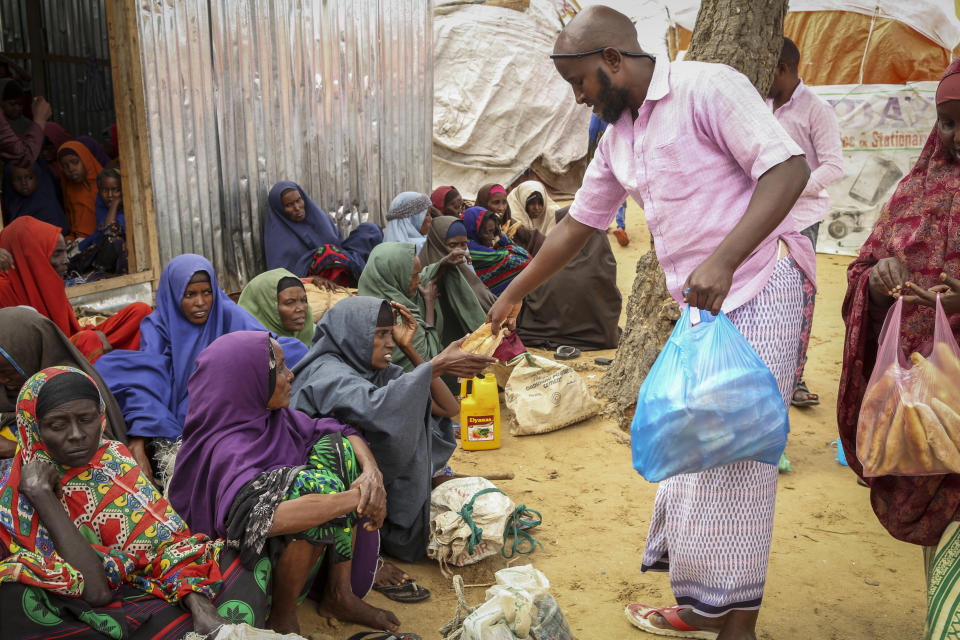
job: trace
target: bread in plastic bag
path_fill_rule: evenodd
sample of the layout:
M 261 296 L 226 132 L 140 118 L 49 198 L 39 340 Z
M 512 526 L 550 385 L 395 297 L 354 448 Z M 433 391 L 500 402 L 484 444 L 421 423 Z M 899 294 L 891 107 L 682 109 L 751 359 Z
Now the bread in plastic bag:
M 683 312 L 667 342 L 642 384 L 631 426 L 631 437 L 634 467 L 647 481 L 656 482 L 679 474 L 696 472 L 745 460 L 776 464 L 785 448 L 789 427 L 787 409 L 776 379 L 745 338 L 722 311 L 716 316 L 704 311 L 693 310 L 688 306 Z M 690 318 L 700 318 L 694 325 Z
M 936 305 L 933 347 L 927 357 L 915 352 L 906 359 L 900 346 L 902 299 L 898 299 L 888 312 L 879 338 L 876 362 L 861 404 L 857 432 L 857 456 L 867 477 L 890 475 L 929 475 L 960 472 L 960 352 L 938 297 Z

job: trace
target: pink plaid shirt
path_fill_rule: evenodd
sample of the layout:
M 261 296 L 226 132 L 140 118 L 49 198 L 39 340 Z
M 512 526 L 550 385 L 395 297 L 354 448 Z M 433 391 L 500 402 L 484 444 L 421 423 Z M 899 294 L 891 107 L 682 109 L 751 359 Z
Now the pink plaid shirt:
M 742 217 L 760 176 L 772 167 L 802 152 L 773 116 L 752 84 L 743 75 L 726 65 L 658 60 L 644 101 L 634 122 L 628 109 L 604 134 L 569 213 L 582 224 L 606 230 L 627 194 L 642 206 L 671 295 L 680 303 L 685 279 L 712 253 Z M 783 239 L 791 254 L 812 281 L 815 273 L 814 255 L 808 240 L 798 234 L 790 214 L 735 271 L 732 287 L 722 307 L 726 313 L 751 300 L 767 283 L 777 260 L 778 238 Z
M 800 81 L 789 100 L 775 111 L 774 115 L 790 136 L 803 150 L 811 170 L 811 175 L 804 190 L 791 212 L 798 231 L 823 220 L 829 209 L 829 197 L 825 187 L 843 176 L 841 135 L 837 118 L 833 108 L 824 101 Z M 773 108 L 773 100 L 767 99 L 768 108 Z

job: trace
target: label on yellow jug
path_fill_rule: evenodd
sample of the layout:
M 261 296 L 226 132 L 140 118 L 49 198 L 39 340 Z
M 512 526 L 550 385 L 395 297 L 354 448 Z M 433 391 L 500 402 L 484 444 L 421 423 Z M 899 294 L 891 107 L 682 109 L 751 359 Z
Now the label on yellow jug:
M 481 415 L 477 416 L 467 416 L 467 425 L 468 441 L 494 441 L 494 430 L 495 424 L 494 419 L 494 415 Z

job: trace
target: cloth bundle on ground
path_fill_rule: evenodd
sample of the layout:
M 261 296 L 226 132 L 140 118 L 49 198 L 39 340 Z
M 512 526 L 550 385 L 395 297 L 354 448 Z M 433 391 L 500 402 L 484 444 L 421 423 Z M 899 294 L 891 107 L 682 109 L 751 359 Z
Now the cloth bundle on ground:
M 269 214 L 265 222 L 264 233 L 265 256 L 268 269 L 286 268 L 300 277 L 311 275 L 332 276 L 334 271 L 342 270 L 347 272 L 354 282 L 359 278 L 371 250 L 382 241 L 383 235 L 379 227 L 371 223 L 361 223 L 345 240 L 332 220 L 296 183 L 289 181 L 280 181 L 271 188 L 268 198 Z M 296 189 L 303 200 L 306 218 L 301 222 L 293 222 L 284 213 L 282 197 L 285 192 Z
M 311 344 L 315 329 L 312 309 L 308 303 L 306 324 L 302 330 L 295 333 L 284 327 L 278 308 L 278 286 L 284 278 L 296 278 L 292 272 L 282 268 L 277 268 L 265 272 L 257 276 L 248 283 L 241 292 L 238 304 L 247 311 L 269 331 L 278 336 L 296 338 L 308 346 Z
M 319 442 L 327 438 L 336 445 L 335 451 L 351 450 L 345 438 L 358 432 L 330 418 L 313 418 L 291 408 L 267 409 L 271 394 L 269 335 L 262 331 L 240 331 L 219 337 L 197 357 L 197 367 L 189 382 L 190 405 L 169 493 L 170 502 L 195 531 L 222 537 L 239 546 L 242 561 L 250 567 L 259 559 L 267 541 L 274 542 L 266 555 L 276 561 L 285 542 L 301 538 L 329 546 L 335 559 L 343 554 L 350 559 L 351 531 L 357 516 L 340 518 L 298 534 L 266 539 L 278 504 L 288 498 L 301 476 L 304 482 L 318 476 L 316 493 L 332 493 L 350 486 L 336 475 L 335 463 L 319 469 L 309 464 Z M 353 554 L 352 579 L 356 595 L 363 597 L 371 588 L 377 561 L 380 535 L 357 526 L 357 553 Z
M 499 553 L 502 549 L 508 520 L 515 510 L 515 503 L 491 482 L 483 477 L 467 477 L 448 480 L 432 491 L 430 501 L 430 538 L 426 554 L 439 562 L 442 571 L 446 572 L 445 565 L 467 566 Z M 470 503 L 470 524 L 463 516 L 464 507 Z M 475 527 L 481 529 L 479 539 L 474 538 Z M 476 494 L 486 490 L 490 491 L 481 495 Z
M 204 257 L 193 254 L 183 254 L 170 261 L 161 275 L 156 294 L 156 311 L 142 322 L 140 347 L 138 351 L 113 351 L 97 361 L 97 369 L 101 374 L 123 410 L 130 436 L 175 440 L 181 435 L 187 409 L 187 384 L 199 353 L 221 335 L 240 330 L 266 330 L 255 318 L 235 303 L 220 289 L 213 266 Z M 204 272 L 209 276 L 213 299 L 206 321 L 201 325 L 192 324 L 184 314 L 181 303 L 185 290 L 196 272 Z M 307 351 L 302 343 L 297 339 L 280 337 L 288 362 L 296 362 Z
M 68 366 L 81 370 L 95 381 L 105 404 L 106 417 L 105 436 L 111 440 L 126 442 L 126 424 L 119 406 L 101 376 L 84 356 L 52 321 L 31 309 L 20 307 L 0 308 L 0 358 L 6 361 L 26 379 L 42 369 L 54 366 Z M 0 434 L 15 440 L 15 423 L 16 392 L 2 387 L 0 391 L 0 425 L 8 426 Z
M 622 307 L 622 297 L 616 282 L 617 264 L 605 232 L 597 229 L 590 236 L 581 251 L 561 270 L 524 298 L 523 306 L 517 320 L 517 332 L 526 345 L 554 349 L 562 344 L 583 349 L 608 349 L 618 347 L 621 332 L 618 324 Z M 555 213 L 558 221 L 566 215 L 568 207 L 564 207 Z
M 10 221 L 22 216 L 29 216 L 58 227 L 66 235 L 69 231 L 69 224 L 63 206 L 58 198 L 58 187 L 54 181 L 54 175 L 43 160 L 39 160 L 32 165 L 32 170 L 36 178 L 36 187 L 34 192 L 28 196 L 23 196 L 14 189 L 11 175 L 15 165 L 9 163 L 4 166 L 3 175 L 3 199 L 5 208 Z
M 418 256 L 423 267 L 437 263 L 451 253 L 444 242 L 453 236 L 462 229 L 462 234 L 466 236 L 466 228 L 461 220 L 450 216 L 440 216 L 433 219 L 426 239 L 426 243 L 420 251 Z M 464 263 L 457 266 L 459 271 L 475 295 L 483 311 L 489 311 L 495 302 L 497 298 L 477 275 L 471 264 Z
M 66 154 L 73 154 L 79 157 L 86 170 L 86 177 L 80 183 L 72 182 L 62 170 L 60 176 L 65 210 L 70 226 L 70 235 L 75 238 L 84 238 L 94 233 L 97 227 L 96 216 L 96 202 L 99 191 L 97 185 L 96 178 L 103 169 L 102 165 L 98 162 L 88 148 L 81 141 L 76 140 L 65 143 L 58 148 L 58 160 Z
M 19 449 L 12 468 L 0 490 L 0 537 L 3 559 L 0 563 L 0 606 L 5 636 L 34 638 L 75 637 L 85 638 L 122 637 L 180 638 L 193 627 L 190 614 L 175 604 L 190 593 L 199 593 L 221 607 L 240 605 L 251 623 L 263 624 L 267 593 L 223 551 L 223 543 L 193 533 L 144 476 L 123 443 L 103 439 L 90 461 L 82 467 L 64 467 L 53 460 L 40 436 L 37 409 L 45 386 L 65 374 L 95 383 L 81 372 L 65 366 L 43 369 L 27 381 L 17 401 Z M 107 582 L 116 597 L 108 606 L 93 608 L 80 599 L 84 586 L 83 575 L 61 557 L 49 532 L 19 486 L 25 464 L 42 459 L 58 471 L 60 502 L 83 536 L 103 562 Z M 107 423 L 102 400 L 99 405 L 101 429 Z
M 16 267 L 0 275 L 0 307 L 29 306 L 51 319 L 88 359 L 95 362 L 103 353 L 104 345 L 98 331 L 104 334 L 111 347 L 116 350 L 136 350 L 140 344 L 140 322 L 153 311 L 148 304 L 132 303 L 92 329 L 81 329 L 66 294 L 64 283 L 49 261 L 61 235 L 59 228 L 30 217 L 22 217 L 14 221 L 0 232 L 0 247 L 8 250 L 13 256 Z
M 494 247 L 488 247 L 479 243 L 480 231 L 489 218 L 497 219 L 495 214 L 481 207 L 476 206 L 466 209 L 462 218 L 467 231 L 469 242 L 468 246 L 474 268 L 485 285 L 495 294 L 499 295 L 531 260 L 529 253 L 504 235 L 500 234 Z M 497 228 L 499 234 L 499 223 Z
M 316 284 L 312 282 L 310 278 L 302 278 L 307 295 L 308 301 L 312 311 L 313 324 L 319 321 L 327 311 L 342 299 L 357 295 L 357 290 L 353 288 L 340 287 L 333 289 L 326 287 L 322 288 Z
M 382 299 L 361 296 L 344 299 L 327 312 L 318 324 L 315 342 L 307 355 L 295 368 L 291 407 L 312 416 L 328 416 L 353 427 L 367 440 L 382 473 L 387 494 L 387 518 L 381 531 L 382 547 L 385 553 L 408 562 L 418 560 L 426 551 L 429 529 L 429 505 L 432 473 L 443 468 L 457 445 L 450 419 L 433 417 L 431 391 L 432 365 L 427 361 L 408 373 L 395 363 L 380 371 L 371 365 L 378 314 L 385 303 Z M 413 247 L 407 244 L 411 264 Z
M 879 331 L 887 308 L 871 302 L 868 282 L 872 268 L 882 259 L 895 256 L 911 273 L 911 282 L 927 289 L 940 284 L 939 275 L 942 271 L 954 278 L 960 277 L 960 176 L 960 163 L 943 147 L 938 128 L 935 124 L 911 172 L 900 182 L 856 259 L 847 269 L 848 288 L 842 309 L 846 331 L 837 407 L 840 437 L 850 467 L 862 478 L 863 472 L 857 456 L 856 437 L 858 418 L 869 378 L 876 362 Z M 924 477 L 888 476 L 873 478 L 870 482 L 871 502 L 878 519 L 891 535 L 902 541 L 928 546 L 937 545 L 945 528 L 960 517 L 960 475 L 950 474 Z M 928 352 L 934 336 L 935 310 L 922 305 L 905 305 L 901 319 L 900 345 L 904 353 Z M 960 340 L 960 314 L 950 316 L 950 328 L 955 340 Z M 947 68 L 944 78 L 960 78 L 960 59 Z
M 417 253 L 419 253 L 427 238 L 420 231 L 428 213 L 431 201 L 428 196 L 415 192 L 402 192 L 394 198 L 389 207 L 386 217 L 387 222 L 384 232 L 383 242 L 408 242 L 415 244 Z
M 419 325 L 413 341 L 413 346 L 424 360 L 429 360 L 440 353 L 448 344 L 465 336 L 484 323 L 485 314 L 478 300 L 459 269 L 444 269 L 438 283 L 438 294 L 435 304 L 435 320 L 432 326 L 426 320 L 427 303 L 419 289 L 410 297 L 409 288 L 412 280 L 416 248 L 412 243 L 385 243 L 375 248 L 358 283 L 358 294 L 403 304 L 410 310 Z M 420 278 L 424 285 L 441 274 L 441 262 L 422 267 Z M 393 352 L 393 363 L 408 371 L 413 370 L 413 365 L 397 346 Z

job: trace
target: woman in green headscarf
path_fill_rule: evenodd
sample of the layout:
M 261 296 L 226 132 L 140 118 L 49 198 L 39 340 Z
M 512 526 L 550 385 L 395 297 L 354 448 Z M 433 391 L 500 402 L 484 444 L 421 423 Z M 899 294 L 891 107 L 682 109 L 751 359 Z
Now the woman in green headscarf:
M 240 295 L 238 304 L 247 311 L 268 330 L 279 336 L 297 338 L 309 347 L 312 342 L 315 330 L 312 310 L 308 302 L 303 282 L 287 269 L 279 268 L 262 273 L 249 282 Z
M 485 314 L 476 296 L 457 267 L 466 262 L 468 253 L 464 250 L 453 250 L 442 259 L 424 267 L 416 254 L 416 246 L 411 243 L 384 243 L 377 246 L 370 255 L 358 283 L 359 295 L 375 297 L 402 304 L 411 311 L 418 325 L 412 344 L 424 360 L 429 360 L 437 355 L 448 345 L 475 330 L 485 322 Z M 408 372 L 415 368 L 400 349 L 395 348 L 391 360 Z

